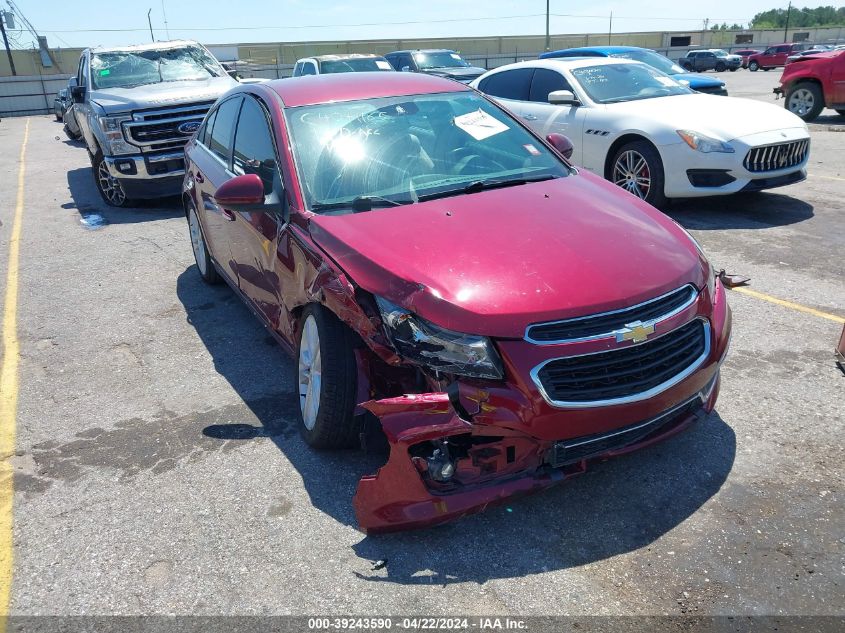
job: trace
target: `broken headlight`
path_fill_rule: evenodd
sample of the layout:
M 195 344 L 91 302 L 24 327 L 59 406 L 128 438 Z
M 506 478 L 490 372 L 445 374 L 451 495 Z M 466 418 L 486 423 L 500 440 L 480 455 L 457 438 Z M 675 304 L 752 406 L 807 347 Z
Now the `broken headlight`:
M 375 297 L 389 336 L 399 354 L 406 360 L 422 365 L 439 372 L 482 378 L 499 379 L 503 377 L 502 362 L 490 339 L 484 336 L 460 333 L 442 328 L 427 321 L 407 310 L 380 297 Z

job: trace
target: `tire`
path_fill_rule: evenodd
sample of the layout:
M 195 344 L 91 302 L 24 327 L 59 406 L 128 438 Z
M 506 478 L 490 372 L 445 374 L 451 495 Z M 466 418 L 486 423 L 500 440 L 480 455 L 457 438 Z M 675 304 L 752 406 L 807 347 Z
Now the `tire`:
M 718 62 L 715 67 L 715 71 L 718 72 L 724 72 L 726 69 L 726 64 L 722 62 Z
M 57 122 L 61 122 L 63 120 L 63 116 L 59 113 L 55 113 L 55 118 Z
M 761 68 L 766 72 L 770 71 L 771 69 L 772 68 L 765 67 Z
M 760 69 L 760 65 L 759 64 L 756 60 L 752 60 L 748 65 L 748 69 L 752 72 L 756 72 Z
M 305 309 L 302 315 L 297 340 L 297 382 L 300 404 L 298 417 L 300 432 L 307 444 L 316 449 L 344 448 L 354 446 L 358 438 L 358 431 L 353 417 L 357 393 L 357 366 L 354 353 L 354 334 L 330 312 L 321 305 L 313 304 Z
M 65 122 L 63 128 L 65 135 L 69 138 L 67 139 L 73 140 L 75 141 L 80 139 L 80 135 L 72 132 L 69 128 L 67 123 Z
M 815 120 L 824 108 L 824 99 L 822 91 L 819 85 L 814 83 L 803 82 L 794 85 L 787 91 L 785 99 L 785 106 L 789 111 L 798 116 L 803 120 L 808 122 Z
M 610 181 L 658 208 L 664 207 L 667 202 L 664 192 L 664 170 L 661 158 L 654 146 L 643 140 L 625 144 L 616 151 L 610 164 Z
M 738 67 L 732 67 L 728 70 L 730 70 L 730 72 L 736 72 L 738 69 Z
M 95 184 L 103 200 L 110 206 L 123 208 L 133 206 L 133 201 L 127 197 L 118 180 L 113 177 L 108 171 L 108 167 L 101 152 L 97 151 L 92 158 L 92 168 Z
M 196 209 L 192 202 L 189 202 L 186 209 L 191 243 L 198 271 L 202 279 L 207 283 L 211 285 L 218 284 L 221 280 L 207 247 L 203 232 Z

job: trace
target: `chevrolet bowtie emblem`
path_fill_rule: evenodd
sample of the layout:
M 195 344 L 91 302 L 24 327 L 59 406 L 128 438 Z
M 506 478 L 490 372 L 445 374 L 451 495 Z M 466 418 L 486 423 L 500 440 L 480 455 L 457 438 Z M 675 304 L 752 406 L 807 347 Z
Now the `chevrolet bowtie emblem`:
M 631 341 L 637 343 L 645 341 L 655 330 L 653 324 L 646 325 L 640 322 L 635 322 L 627 325 L 622 329 L 616 331 L 616 342 Z

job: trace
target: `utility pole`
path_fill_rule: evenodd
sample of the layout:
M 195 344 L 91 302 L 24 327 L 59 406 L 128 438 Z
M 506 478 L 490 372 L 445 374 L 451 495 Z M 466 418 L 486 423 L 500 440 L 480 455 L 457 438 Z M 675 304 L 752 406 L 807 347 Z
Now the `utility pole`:
M 13 76 L 16 76 L 16 71 L 11 51 L 6 32 L 4 25 L 4 21 L 6 18 L 7 13 L 0 11 L 0 29 L 7 54 L 10 67 Z
M 161 0 L 162 10 L 163 15 L 164 19 L 165 28 L 167 39 L 170 40 L 169 28 L 166 14 L 165 5 L 165 0 Z
M 784 42 L 787 42 L 787 33 L 789 25 L 789 22 L 791 10 L 791 2 L 790 0 L 788 7 L 785 26 L 784 31 Z
M 550 0 L 546 0 L 546 11 L 545 34 L 545 50 L 546 52 L 550 51 Z
M 155 42 L 155 38 L 153 32 L 150 15 L 152 10 L 151 7 L 148 11 L 148 16 L 147 14 L 149 27 L 151 37 L 151 41 L 154 43 Z
M 612 28 L 613 12 L 611 10 L 610 15 L 609 22 L 608 41 L 608 45 L 611 46 Z

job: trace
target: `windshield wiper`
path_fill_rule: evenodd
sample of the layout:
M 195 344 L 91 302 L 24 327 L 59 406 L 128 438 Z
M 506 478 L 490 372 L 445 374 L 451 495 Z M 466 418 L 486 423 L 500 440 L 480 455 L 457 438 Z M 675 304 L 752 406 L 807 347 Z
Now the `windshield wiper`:
M 315 212 L 338 209 L 351 209 L 355 212 L 362 212 L 371 210 L 378 207 L 399 206 L 413 203 L 414 201 L 410 199 L 406 200 L 394 200 L 379 196 L 358 196 L 350 201 L 327 203 L 316 203 L 311 205 L 311 210 Z
M 472 181 L 458 189 L 452 189 L 440 192 L 420 195 L 418 200 L 423 201 L 463 194 L 475 193 L 485 190 L 514 186 L 560 178 L 556 175 L 548 174 L 547 175 L 528 177 L 520 177 L 509 179 L 496 179 Z

